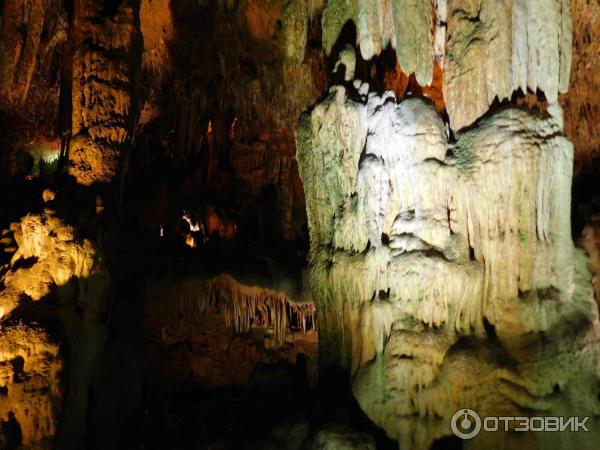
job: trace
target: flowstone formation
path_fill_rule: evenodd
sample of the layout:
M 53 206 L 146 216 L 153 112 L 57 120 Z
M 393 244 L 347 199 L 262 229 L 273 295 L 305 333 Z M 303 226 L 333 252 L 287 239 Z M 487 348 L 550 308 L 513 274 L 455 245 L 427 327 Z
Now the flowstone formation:
M 330 88 L 328 95 L 301 119 L 297 134 L 299 170 L 304 184 L 311 243 L 311 284 L 319 318 L 320 370 L 343 370 L 349 375 L 354 396 L 368 417 L 404 448 L 423 449 L 451 434 L 451 417 L 460 408 L 470 408 L 485 416 L 589 416 L 590 433 L 483 433 L 463 444 L 464 448 L 594 448 L 599 444 L 600 326 L 586 255 L 572 245 L 570 216 L 573 147 L 563 134 L 563 113 L 555 98 L 565 64 L 555 60 L 545 62 L 531 73 L 554 71 L 544 89 L 550 104 L 544 114 L 504 103 L 482 117 L 491 102 L 473 81 L 453 85 L 460 103 L 447 96 L 449 124 L 445 123 L 432 104 L 420 98 L 397 99 L 392 92 L 378 93 L 373 86 L 356 79 Z M 468 67 L 469 53 L 451 54 L 455 32 L 449 40 L 445 75 L 446 89 L 452 81 L 452 63 Z M 564 55 L 559 33 L 549 45 L 553 55 Z M 514 35 L 513 45 L 530 52 L 537 47 Z M 519 86 L 514 78 L 506 86 L 506 97 Z M 474 34 L 469 45 L 487 45 Z M 565 10 L 558 23 L 568 24 L 570 18 Z M 527 22 L 533 19 L 525 14 L 513 19 Z M 493 69 L 485 59 L 481 71 Z M 479 15 L 490 3 L 481 1 Z M 476 105 L 483 97 L 485 109 Z

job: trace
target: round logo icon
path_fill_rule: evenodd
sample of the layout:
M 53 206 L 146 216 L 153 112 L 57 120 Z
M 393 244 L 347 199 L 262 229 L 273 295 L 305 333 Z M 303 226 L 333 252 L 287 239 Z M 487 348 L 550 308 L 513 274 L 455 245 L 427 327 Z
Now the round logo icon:
M 481 418 L 476 412 L 470 409 L 461 409 L 454 413 L 451 420 L 451 429 L 455 436 L 465 440 L 471 439 L 478 435 L 481 429 Z

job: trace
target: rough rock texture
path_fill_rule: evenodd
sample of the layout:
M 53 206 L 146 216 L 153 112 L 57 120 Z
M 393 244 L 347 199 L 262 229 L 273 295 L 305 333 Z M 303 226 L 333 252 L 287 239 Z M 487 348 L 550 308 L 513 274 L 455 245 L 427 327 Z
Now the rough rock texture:
M 221 314 L 226 325 L 238 333 L 246 333 L 256 327 L 268 330 L 270 337 L 276 345 L 282 345 L 288 333 L 292 332 L 292 327 L 303 333 L 316 328 L 315 307 L 306 278 L 299 288 L 296 280 L 288 276 L 271 280 L 264 277 L 241 274 L 237 276 L 224 273 L 214 276 L 201 276 L 185 278 L 174 282 L 172 287 L 168 289 L 163 288 L 164 281 L 154 285 L 149 289 L 152 293 L 149 299 L 149 306 L 154 310 L 160 307 L 160 302 L 167 302 L 174 305 L 173 312 L 162 311 L 167 328 L 182 328 L 177 326 L 179 314 L 184 316 L 201 325 L 204 314 Z M 190 334 L 194 329 L 180 332 Z
M 517 89 L 543 92 L 549 103 L 557 102 L 559 93 L 566 92 L 569 84 L 572 32 L 571 5 L 569 0 L 550 0 L 542 2 L 527 0 L 513 0 L 502 2 L 491 0 L 471 1 L 450 2 L 448 9 L 448 36 L 444 83 L 444 94 L 452 129 L 457 130 L 471 124 L 485 113 L 496 97 L 501 100 L 509 99 Z
M 55 343 L 43 329 L 38 326 L 0 325 L 0 388 L 2 400 L 0 404 L 0 447 L 9 449 L 20 443 L 26 448 L 32 448 L 49 443 L 56 433 L 63 391 L 62 380 L 63 361 L 59 351 L 59 345 Z
M 336 0 L 327 2 L 323 15 L 323 47 L 327 53 L 331 53 L 347 22 L 352 21 L 356 27 L 356 42 L 364 59 L 368 60 L 380 54 L 390 45 L 395 49 L 402 72 L 409 75 L 414 73 L 419 86 L 429 86 L 434 80 L 434 63 L 438 63 L 443 72 L 444 96 L 452 130 L 458 130 L 469 125 L 486 113 L 495 99 L 502 101 L 511 98 L 515 91 L 542 91 L 549 103 L 557 102 L 559 93 L 566 92 L 569 82 L 572 32 L 571 5 L 570 0 L 547 0 L 542 3 L 532 0 L 512 0 L 499 2 L 495 0 L 464 0 L 449 2 L 443 0 L 435 2 L 404 0 L 384 1 Z
M 172 179 L 165 180 L 165 190 L 156 194 L 167 198 L 171 217 L 151 226 L 153 230 L 173 219 L 179 220 L 182 209 L 196 211 L 198 216 L 205 217 L 214 209 L 225 220 L 237 226 L 237 236 L 258 235 L 260 240 L 294 239 L 305 224 L 305 209 L 295 155 L 293 132 L 299 114 L 317 99 L 325 86 L 318 20 L 318 2 L 255 0 L 235 2 L 199 2 L 195 0 L 184 0 L 180 2 L 142 2 L 140 17 L 144 43 L 143 108 L 138 122 L 140 150 L 134 157 L 157 169 L 157 177 L 165 177 L 165 172 L 173 171 Z M 159 202 L 148 198 L 148 190 L 154 195 L 158 183 L 152 178 L 153 185 L 141 190 L 140 203 L 148 201 L 153 208 Z M 168 52 L 163 55 L 149 48 L 162 39 L 166 43 L 159 46 Z M 164 162 L 156 164 L 157 155 L 162 155 Z M 139 177 L 146 177 L 148 172 L 145 167 Z
M 139 15 L 140 27 L 143 38 L 143 68 L 147 71 L 160 77 L 169 72 L 171 60 L 168 46 L 174 37 L 175 33 L 173 19 L 169 0 L 142 0 L 140 3 L 140 10 Z
M 576 174 L 582 166 L 589 165 L 592 159 L 598 157 L 600 150 L 600 133 L 598 129 L 598 120 L 600 113 L 600 61 L 600 9 L 596 0 L 573 0 L 573 57 L 569 92 L 560 98 L 560 102 L 565 112 L 565 133 L 574 144 L 575 148 Z
M 79 184 L 107 183 L 113 180 L 118 173 L 125 146 L 133 126 L 132 94 L 134 78 L 133 68 L 136 64 L 139 43 L 137 8 L 135 0 L 107 3 L 97 0 L 78 0 L 75 7 L 73 71 L 72 107 L 72 137 L 69 156 L 70 162 L 69 173 L 73 175 Z
M 594 394 L 598 376 L 600 325 L 584 255 L 573 247 L 569 217 L 573 148 L 562 133 L 560 112 L 540 117 L 518 108 L 505 108 L 480 121 L 475 128 L 456 134 L 456 144 L 449 145 L 445 127 L 434 107 L 416 98 L 397 103 L 392 92 L 379 96 L 364 89 L 346 94 L 346 87 L 333 86 L 328 97 L 302 118 L 297 137 L 299 168 L 305 186 L 311 243 L 311 284 L 318 310 L 321 367 L 341 367 L 351 374 L 354 395 L 367 415 L 405 448 L 428 448 L 434 440 L 450 433 L 450 418 L 457 409 L 467 406 L 485 415 L 504 413 L 519 415 L 550 411 L 564 413 L 575 408 L 598 419 L 600 407 Z M 558 437 L 507 435 L 507 445 L 542 445 Z M 490 448 L 487 434 L 472 441 L 474 448 Z M 593 381 L 581 384 L 581 376 Z

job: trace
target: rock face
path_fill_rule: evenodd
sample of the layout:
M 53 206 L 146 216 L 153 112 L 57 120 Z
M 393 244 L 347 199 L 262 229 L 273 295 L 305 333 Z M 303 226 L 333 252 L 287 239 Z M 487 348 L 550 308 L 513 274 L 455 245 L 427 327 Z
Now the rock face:
M 587 225 L 582 232 L 582 238 L 581 247 L 585 249 L 590 258 L 590 266 L 593 278 L 592 281 L 594 288 L 596 301 L 600 304 L 600 220 L 596 219 Z
M 478 122 L 472 129 L 455 134 L 456 143 L 449 143 L 444 124 L 434 107 L 419 98 L 398 102 L 392 93 L 378 94 L 334 85 L 328 97 L 302 118 L 297 135 L 299 170 L 305 186 L 311 245 L 311 284 L 318 310 L 321 366 L 341 368 L 349 372 L 355 397 L 367 415 L 405 448 L 428 448 L 434 440 L 450 434 L 450 419 L 456 410 L 467 407 L 486 415 L 565 414 L 578 408 L 577 414 L 600 416 L 600 405 L 595 397 L 600 357 L 597 350 L 600 326 L 584 255 L 573 247 L 569 214 L 573 148 L 562 132 L 561 113 L 540 117 L 518 108 L 505 108 Z M 473 448 L 492 448 L 502 439 L 509 448 L 521 445 L 541 448 L 557 436 L 485 433 L 472 441 Z M 593 381 L 581 383 L 581 376 Z
M 316 331 L 316 313 L 308 285 L 298 288 L 296 279 L 288 274 L 273 272 L 269 275 L 257 273 L 251 274 L 234 270 L 229 273 L 189 275 L 180 279 L 156 279 L 148 284 L 144 315 L 145 338 L 152 344 L 145 346 L 151 369 L 167 378 L 213 387 L 218 386 L 245 385 L 250 382 L 253 371 L 262 363 L 272 364 L 283 359 L 296 364 L 301 353 L 305 359 L 306 371 L 311 382 L 316 382 L 317 367 L 316 354 L 318 337 Z
M 28 96 L 32 82 L 36 77 L 37 72 L 42 73 L 45 69 L 44 65 L 49 65 L 55 48 L 67 39 L 66 26 L 66 18 L 60 1 L 54 0 L 18 0 L 4 3 L 2 26 L 2 36 L 0 40 L 0 51 L 4 59 L 0 74 L 2 81 L 1 91 L 3 98 L 2 103 L 7 103 L 14 108 L 23 106 L 26 100 L 32 101 Z
M 508 99 L 519 89 L 523 92 L 543 92 L 550 103 L 557 103 L 559 93 L 567 92 L 571 60 L 571 2 L 567 0 L 546 0 L 542 3 L 531 0 L 512 0 L 500 2 L 493 0 L 470 0 L 425 2 L 412 0 L 366 1 L 335 0 L 327 2 L 323 15 L 323 46 L 327 54 L 331 52 L 345 25 L 351 20 L 356 26 L 356 43 L 364 59 L 368 60 L 380 54 L 389 46 L 395 49 L 401 69 L 406 74 L 414 74 L 418 83 L 422 86 L 433 84 L 435 62 L 444 68 L 444 94 L 451 127 L 457 130 L 469 125 L 484 114 L 495 99 L 502 101 Z

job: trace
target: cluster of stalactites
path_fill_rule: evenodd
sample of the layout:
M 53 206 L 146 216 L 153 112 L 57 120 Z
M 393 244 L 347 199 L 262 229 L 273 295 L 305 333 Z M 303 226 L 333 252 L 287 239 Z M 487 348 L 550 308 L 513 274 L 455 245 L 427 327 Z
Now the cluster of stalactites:
M 377 55 L 390 45 L 395 48 L 403 71 L 408 74 L 415 73 L 417 81 L 422 85 L 429 85 L 432 80 L 434 53 L 433 23 L 434 9 L 429 1 L 399 0 L 390 1 L 354 0 L 329 0 L 323 14 L 323 46 L 327 54 L 331 52 L 345 25 L 351 20 L 356 27 L 357 41 L 363 58 L 368 60 Z
M 354 0 L 329 0 L 323 14 L 323 46 L 327 53 L 331 53 L 346 24 L 352 20 L 356 27 L 356 42 L 364 59 L 368 60 L 379 54 L 388 46 L 395 48 L 402 71 L 407 74 L 414 74 L 418 83 L 423 86 L 432 84 L 434 64 L 439 64 L 444 71 L 443 90 L 451 127 L 457 130 L 469 125 L 484 114 L 495 99 L 510 99 L 515 91 L 542 91 L 550 103 L 557 102 L 558 94 L 567 92 L 571 62 L 572 23 L 570 0 L 479 0 L 437 1 L 394 0 L 390 1 Z
M 316 328 L 316 311 L 313 302 L 296 303 L 288 298 L 285 294 L 276 292 L 272 290 L 255 286 L 248 286 L 241 284 L 229 275 L 221 275 L 209 282 L 208 301 L 211 308 L 223 311 L 227 326 L 233 327 L 236 332 L 248 332 L 253 326 L 257 326 L 274 329 L 274 340 L 280 344 L 284 342 L 287 331 L 291 328 L 292 324 L 296 324 L 303 332 Z

